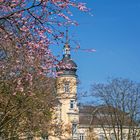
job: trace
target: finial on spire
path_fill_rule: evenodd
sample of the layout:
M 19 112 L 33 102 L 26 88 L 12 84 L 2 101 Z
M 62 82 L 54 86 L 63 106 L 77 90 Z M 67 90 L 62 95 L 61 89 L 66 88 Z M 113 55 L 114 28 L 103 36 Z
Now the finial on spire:
M 66 27 L 66 41 L 64 47 L 64 55 L 62 56 L 66 57 L 70 57 L 70 48 L 69 44 L 68 31 L 68 27 Z

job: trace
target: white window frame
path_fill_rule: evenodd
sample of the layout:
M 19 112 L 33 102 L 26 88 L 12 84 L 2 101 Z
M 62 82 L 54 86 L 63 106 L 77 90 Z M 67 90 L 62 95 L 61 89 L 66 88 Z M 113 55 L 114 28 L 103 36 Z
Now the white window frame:
M 84 140 L 84 133 L 80 133 L 79 136 L 79 140 Z
M 75 100 L 70 100 L 70 109 L 74 109 L 75 107 Z

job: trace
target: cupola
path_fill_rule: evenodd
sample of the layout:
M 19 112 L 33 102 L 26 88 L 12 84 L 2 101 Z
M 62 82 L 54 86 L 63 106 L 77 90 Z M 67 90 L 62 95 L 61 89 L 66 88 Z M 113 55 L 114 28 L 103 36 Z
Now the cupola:
M 59 77 L 60 75 L 62 76 L 69 75 L 76 76 L 77 66 L 75 62 L 71 59 L 70 48 L 68 36 L 68 30 L 66 30 L 66 42 L 63 49 L 63 56 L 62 60 L 58 63 L 57 67 L 56 71 L 57 70 Z

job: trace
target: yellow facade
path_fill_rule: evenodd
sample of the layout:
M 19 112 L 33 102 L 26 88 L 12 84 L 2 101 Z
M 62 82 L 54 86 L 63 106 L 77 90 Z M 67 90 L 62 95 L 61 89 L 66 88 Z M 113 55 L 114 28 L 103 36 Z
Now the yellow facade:
M 67 75 L 68 76 L 61 76 L 57 78 L 57 92 L 59 100 L 59 102 L 60 102 L 56 112 L 55 113 L 58 120 L 62 125 L 62 133 L 59 137 L 55 136 L 56 137 L 52 136 L 48 138 L 51 140 L 55 140 L 62 139 L 66 140 L 71 139 L 76 139 L 76 133 L 78 132 L 73 133 L 73 127 L 77 127 L 78 129 L 79 117 L 79 110 L 78 110 L 76 97 L 77 91 L 77 78 L 75 76 L 71 76 Z M 76 129 L 75 131 L 77 131 Z M 65 85 L 66 84 L 68 85 Z M 66 86 L 68 87 L 65 87 Z

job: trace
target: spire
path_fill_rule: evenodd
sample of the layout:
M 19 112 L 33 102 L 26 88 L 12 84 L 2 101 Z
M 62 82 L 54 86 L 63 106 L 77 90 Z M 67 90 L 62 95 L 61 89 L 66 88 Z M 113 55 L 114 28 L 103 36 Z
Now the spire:
M 68 34 L 68 26 L 66 29 L 66 43 L 67 45 L 69 41 Z
M 68 34 L 68 28 L 66 28 L 66 40 L 63 50 L 64 52 L 63 57 L 67 57 L 70 58 L 70 48 Z
M 68 33 L 68 29 L 66 29 L 65 38 L 66 36 L 65 44 L 63 48 L 63 56 L 62 60 L 58 63 L 58 66 L 56 70 L 58 70 L 56 71 L 62 73 L 58 75 L 64 76 L 68 76 L 69 75 L 73 76 L 77 76 L 76 73 L 77 69 L 77 65 L 76 64 L 71 58 L 70 51 L 69 38 Z

